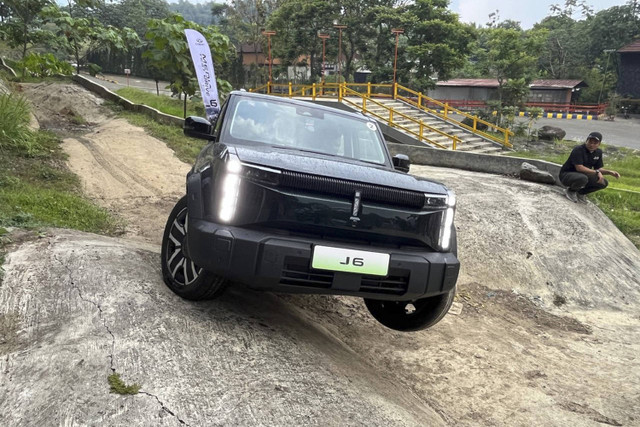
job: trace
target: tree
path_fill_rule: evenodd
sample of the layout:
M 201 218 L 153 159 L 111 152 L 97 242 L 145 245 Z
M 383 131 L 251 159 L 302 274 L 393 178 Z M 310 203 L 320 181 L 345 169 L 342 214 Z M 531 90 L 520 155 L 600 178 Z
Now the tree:
M 7 39 L 11 47 L 14 48 L 18 46 L 22 46 L 22 59 L 26 56 L 27 49 L 29 45 L 42 41 L 46 34 L 42 29 L 42 20 L 39 15 L 43 8 L 53 5 L 52 0 L 5 0 L 3 3 L 3 13 L 8 13 L 8 18 L 4 26 L 4 31 L 7 35 Z
M 549 33 L 542 47 L 538 62 L 538 66 L 542 75 L 551 78 L 556 79 L 579 78 L 581 74 L 581 68 L 585 62 L 585 53 L 584 43 L 585 37 L 584 30 L 580 24 L 568 15 L 548 16 L 533 27 L 536 29 L 544 29 Z
M 230 47 L 229 39 L 214 26 L 204 27 L 185 20 L 179 15 L 175 14 L 162 20 L 156 19 L 150 19 L 145 37 L 149 42 L 148 47 L 143 56 L 155 70 L 161 71 L 170 81 L 170 87 L 175 93 L 184 94 L 184 114 L 186 118 L 186 104 L 187 96 L 193 96 L 198 87 L 194 68 L 184 32 L 185 29 L 193 29 L 201 33 L 209 44 L 213 57 L 214 64 L 218 65 L 224 63 L 230 55 Z M 230 91 L 231 87 L 229 83 L 218 78 L 217 83 L 221 93 Z
M 194 22 L 200 25 L 206 26 L 214 24 L 213 19 L 214 15 L 211 13 L 212 9 L 218 6 L 226 6 L 225 4 L 217 3 L 211 1 L 204 3 L 194 4 L 184 0 L 179 0 L 178 2 L 169 5 L 171 12 L 177 13 L 184 17 L 186 20 Z
M 333 30 L 333 22 L 338 16 L 338 4 L 322 0 L 285 0 L 269 19 L 269 29 L 277 30 L 277 36 L 272 40 L 274 53 L 287 64 L 296 65 L 300 57 L 308 57 L 312 76 L 319 76 L 321 72 L 321 59 L 322 49 L 322 43 L 317 34 Z M 306 63 L 306 59 L 301 62 Z
M 363 57 L 367 68 L 372 71 L 371 81 L 375 83 L 392 81 L 393 72 L 393 56 L 389 54 L 394 51 L 394 38 L 391 32 L 391 28 L 407 28 L 409 14 L 406 6 L 394 0 L 389 0 L 372 4 L 366 11 L 363 21 L 368 23 L 369 30 L 365 32 L 366 41 L 358 47 L 360 53 Z M 407 62 L 405 58 L 406 46 L 406 36 L 402 35 L 398 53 L 400 67 L 398 71 L 398 80 L 405 80 L 409 72 L 403 65 Z
M 425 89 L 435 86 L 435 82 L 432 78 L 435 74 L 439 80 L 447 80 L 457 68 L 462 67 L 470 50 L 470 42 L 475 38 L 471 27 L 460 23 L 457 15 L 448 10 L 448 0 L 418 0 L 407 8 L 412 16 L 407 29 L 407 47 L 408 63 L 404 66 L 409 66 L 417 71 L 413 79 L 418 87 Z
M 535 65 L 546 36 L 546 30 L 532 30 L 528 32 L 519 31 L 515 29 L 496 28 L 483 30 L 487 37 L 486 51 L 481 65 L 487 73 L 498 80 L 498 99 L 501 106 L 503 101 L 505 83 L 510 79 L 522 79 L 523 84 L 528 85 L 533 79 L 536 73 Z M 521 91 L 516 87 L 512 86 L 515 92 Z
M 98 14 L 98 19 L 105 25 L 111 25 L 118 28 L 128 27 L 133 29 L 142 39 L 147 29 L 147 23 L 149 19 L 164 19 L 171 15 L 171 11 L 165 0 L 123 0 L 118 3 L 108 4 L 101 8 Z
M 259 47 L 266 46 L 266 39 L 261 32 L 271 24 L 267 24 L 269 17 L 276 7 L 276 0 L 234 0 L 228 5 L 220 5 L 214 4 L 211 8 L 212 17 L 218 22 L 222 31 L 229 36 L 231 42 L 239 47 L 246 43 L 253 47 L 256 65 L 259 57 Z M 253 74 L 254 84 L 257 86 L 260 79 L 261 71 L 254 66 Z M 244 71 L 235 74 L 242 74 L 242 76 L 236 77 L 236 81 L 244 81 Z M 242 68 L 236 66 L 233 68 Z

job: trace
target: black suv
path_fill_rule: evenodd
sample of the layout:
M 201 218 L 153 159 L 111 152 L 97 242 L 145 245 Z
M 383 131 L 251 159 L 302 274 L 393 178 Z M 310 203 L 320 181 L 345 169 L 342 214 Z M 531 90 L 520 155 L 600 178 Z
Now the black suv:
M 401 154 L 391 158 L 378 124 L 365 116 L 307 102 L 245 92 L 232 92 L 213 126 L 203 118 L 193 117 L 185 119 L 185 135 L 209 140 L 187 176 L 186 193 L 171 212 L 164 233 L 161 258 L 164 280 L 171 290 L 185 299 L 197 300 L 217 297 L 228 282 L 243 283 L 255 289 L 283 292 L 338 294 L 363 297 L 368 310 L 380 322 L 389 328 L 406 331 L 426 328 L 435 324 L 446 314 L 454 297 L 459 268 L 454 224 L 455 196 L 441 184 L 409 175 L 409 159 Z

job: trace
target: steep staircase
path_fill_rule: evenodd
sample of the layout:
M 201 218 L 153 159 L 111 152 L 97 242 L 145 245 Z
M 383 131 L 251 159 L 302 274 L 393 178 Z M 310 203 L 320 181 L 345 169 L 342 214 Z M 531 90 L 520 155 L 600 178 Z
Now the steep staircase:
M 419 134 L 420 128 L 420 120 L 429 127 L 434 128 L 447 135 L 459 138 L 455 150 L 489 154 L 499 154 L 503 152 L 502 145 L 476 134 L 471 131 L 447 122 L 441 118 L 401 101 L 389 99 L 378 99 L 377 102 L 385 106 L 369 103 L 364 114 L 371 116 L 387 126 L 390 122 L 381 118 L 388 117 L 390 109 L 399 114 L 395 114 L 392 127 L 416 139 L 414 134 Z M 423 127 L 423 135 L 430 140 L 448 149 L 453 149 L 453 142 L 451 138 Z M 362 98 L 345 98 L 348 104 L 353 103 L 362 108 Z
M 434 148 L 491 154 L 500 154 L 506 149 L 512 148 L 509 138 L 513 133 L 508 130 L 469 114 L 451 107 L 446 104 L 398 84 L 346 83 L 327 83 L 306 85 L 290 83 L 286 84 L 268 84 L 249 91 L 288 97 L 317 100 L 332 98 L 381 122 L 385 137 L 407 144 L 423 145 Z M 484 131 L 480 130 L 479 126 L 489 129 Z

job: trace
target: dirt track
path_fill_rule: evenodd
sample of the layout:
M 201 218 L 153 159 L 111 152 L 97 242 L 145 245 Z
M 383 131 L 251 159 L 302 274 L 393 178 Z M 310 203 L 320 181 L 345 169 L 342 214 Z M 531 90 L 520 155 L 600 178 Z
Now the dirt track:
M 46 85 L 25 90 L 37 106 L 48 105 L 48 112 L 39 108 L 35 115 L 46 128 L 48 117 L 69 135 L 65 142 L 70 168 L 81 177 L 88 195 L 127 221 L 126 237 L 138 243 L 53 230 L 47 239 L 25 244 L 7 258 L 5 284 L 0 290 L 0 304 L 6 330 L 13 331 L 12 346 L 0 345 L 0 396 L 13 412 L 0 414 L 0 425 L 28 424 L 25 417 L 41 412 L 62 423 L 61 414 L 49 408 L 57 400 L 77 423 L 172 425 L 179 419 L 190 425 L 320 424 L 341 425 L 640 425 L 640 281 L 640 253 L 594 205 L 574 205 L 562 197 L 560 189 L 487 174 L 414 166 L 411 172 L 443 181 L 457 192 L 459 203 L 457 218 L 460 257 L 463 268 L 455 311 L 432 330 L 407 335 L 387 330 L 371 319 L 359 298 L 274 295 L 234 290 L 215 302 L 195 304 L 179 300 L 163 286 L 157 263 L 157 245 L 170 206 L 184 191 L 184 175 L 188 169 L 162 143 L 100 109 L 99 102 L 75 86 Z M 109 396 L 103 383 L 110 367 L 141 383 L 146 394 L 130 397 Z M 78 113 L 97 118 L 82 131 L 61 125 L 69 114 L 62 106 L 66 101 L 72 108 L 78 96 L 87 102 Z M 56 357 L 47 369 L 47 357 L 61 349 L 69 352 L 65 359 L 76 362 L 72 370 Z M 65 389 L 63 396 L 40 392 L 41 384 Z M 55 103 L 40 101 L 53 93 L 68 93 Z M 70 386 L 65 373 L 90 387 Z M 44 363 L 36 375 L 28 367 Z

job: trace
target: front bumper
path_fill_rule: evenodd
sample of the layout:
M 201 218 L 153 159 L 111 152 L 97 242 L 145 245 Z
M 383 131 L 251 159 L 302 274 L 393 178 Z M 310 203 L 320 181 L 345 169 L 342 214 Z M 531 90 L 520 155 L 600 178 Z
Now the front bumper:
M 411 249 L 384 248 L 360 244 L 348 244 L 322 239 L 316 239 L 223 225 L 200 219 L 189 218 L 186 250 L 190 258 L 200 267 L 231 280 L 245 284 L 254 289 L 278 291 L 293 293 L 316 293 L 349 295 L 375 299 L 394 300 L 411 300 L 445 293 L 454 288 L 460 268 L 459 261 L 453 253 L 442 253 Z M 389 272 L 386 277 L 320 270 L 311 268 L 311 258 L 315 244 L 390 254 Z

